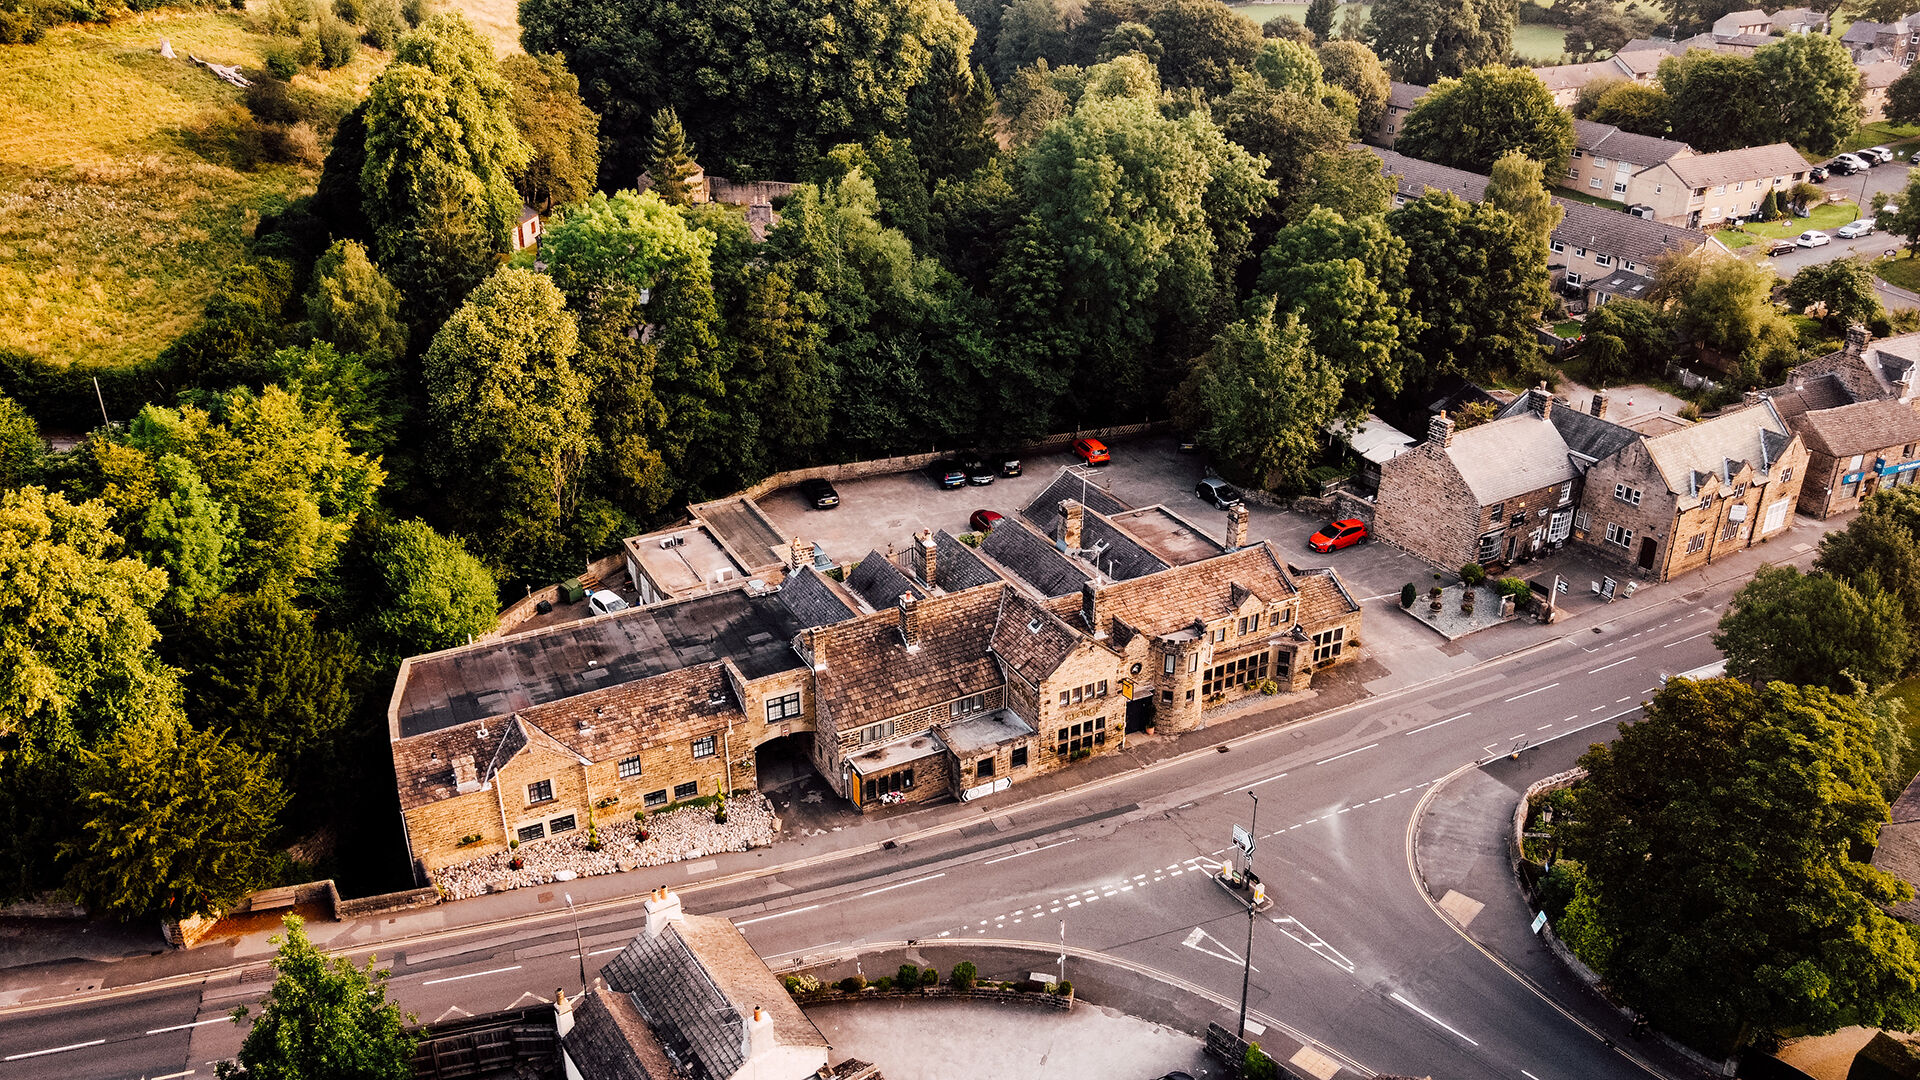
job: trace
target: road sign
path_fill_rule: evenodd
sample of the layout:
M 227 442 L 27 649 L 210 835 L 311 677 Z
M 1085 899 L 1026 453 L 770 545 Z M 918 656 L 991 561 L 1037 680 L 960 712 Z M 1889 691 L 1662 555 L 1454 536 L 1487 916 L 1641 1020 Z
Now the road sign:
M 1566 581 L 1556 578 L 1556 592 L 1563 594 L 1568 593 L 1568 584 Z
M 1538 934 L 1545 926 L 1547 922 L 1547 914 L 1543 911 L 1538 913 L 1531 925 L 1531 930 L 1534 934 Z
M 1235 824 L 1232 828 L 1232 844 L 1243 851 L 1249 858 L 1253 855 L 1256 845 L 1254 838 L 1242 827 Z

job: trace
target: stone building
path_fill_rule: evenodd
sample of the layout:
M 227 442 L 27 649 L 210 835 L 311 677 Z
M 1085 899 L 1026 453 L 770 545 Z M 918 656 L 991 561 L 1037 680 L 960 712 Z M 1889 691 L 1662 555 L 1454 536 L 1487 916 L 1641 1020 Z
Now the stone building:
M 631 609 L 403 661 L 387 717 L 409 853 L 429 876 L 440 866 L 586 827 L 592 815 L 658 809 L 691 799 L 752 789 L 767 754 L 806 758 L 836 791 L 860 807 L 982 796 L 1085 757 L 1117 751 L 1124 732 L 1155 724 L 1173 733 L 1204 725 L 1206 708 L 1251 693 L 1304 690 L 1315 671 L 1353 658 L 1361 609 L 1332 571 L 1289 567 L 1268 542 L 1248 543 L 1245 507 L 1231 512 L 1224 546 L 1168 507 L 1132 508 L 1064 473 L 1018 516 L 1003 521 L 978 551 L 945 532 L 919 532 L 900 561 L 872 551 L 839 583 L 812 569 L 810 552 L 796 552 L 791 570 L 746 552 L 771 550 L 751 508 L 703 506 L 693 525 L 628 541 L 629 572 L 650 582 L 656 601 Z
M 1764 396 L 1783 419 L 1805 441 L 1810 459 L 1798 503 L 1800 512 L 1823 519 L 1859 508 L 1860 502 L 1880 490 L 1920 483 L 1920 412 L 1917 408 L 1920 335 L 1905 335 L 1872 344 L 1864 326 L 1850 328 L 1844 349 L 1798 367 L 1785 385 L 1750 395 L 1752 401 Z

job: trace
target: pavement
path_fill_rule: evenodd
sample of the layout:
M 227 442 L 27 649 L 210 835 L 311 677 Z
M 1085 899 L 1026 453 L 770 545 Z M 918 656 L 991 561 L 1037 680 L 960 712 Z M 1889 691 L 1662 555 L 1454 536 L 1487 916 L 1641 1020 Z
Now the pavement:
M 1205 1054 L 1203 1042 L 1186 1033 L 1099 1006 L 1080 1004 L 1068 1013 L 1034 1007 L 976 1002 L 894 1000 L 807 1008 L 806 1012 L 828 1039 L 835 1060 L 851 1057 L 877 1064 L 888 1080 L 952 1080 L 954 1076 L 1012 1077 L 1041 1075 L 1062 1080 L 1157 1077 L 1178 1070 L 1197 1078 L 1227 1075 Z

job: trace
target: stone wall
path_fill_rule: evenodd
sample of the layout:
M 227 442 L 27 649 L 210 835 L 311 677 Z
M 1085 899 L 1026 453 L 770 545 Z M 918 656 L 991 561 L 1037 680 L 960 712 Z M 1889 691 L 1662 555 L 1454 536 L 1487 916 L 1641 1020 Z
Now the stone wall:
M 1457 567 L 1473 559 L 1479 535 L 1477 527 L 1482 517 L 1482 507 L 1442 447 L 1430 439 L 1383 464 L 1372 529 L 1381 538 L 1437 566 Z

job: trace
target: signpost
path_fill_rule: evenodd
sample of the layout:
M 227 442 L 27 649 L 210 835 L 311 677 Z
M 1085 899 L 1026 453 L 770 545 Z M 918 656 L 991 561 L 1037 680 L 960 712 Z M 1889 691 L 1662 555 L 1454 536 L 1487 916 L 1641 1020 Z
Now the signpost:
M 1239 1038 L 1244 1041 L 1246 1037 L 1246 1018 L 1249 989 L 1254 926 L 1256 916 L 1258 887 L 1252 884 L 1252 858 L 1255 846 L 1254 836 L 1257 829 L 1258 795 L 1250 790 L 1249 795 L 1253 800 L 1253 811 L 1249 829 L 1243 830 L 1236 825 L 1233 830 L 1235 846 L 1241 847 L 1245 855 L 1246 874 L 1251 892 L 1247 901 L 1249 921 L 1243 973 L 1243 984 L 1239 1018 Z

